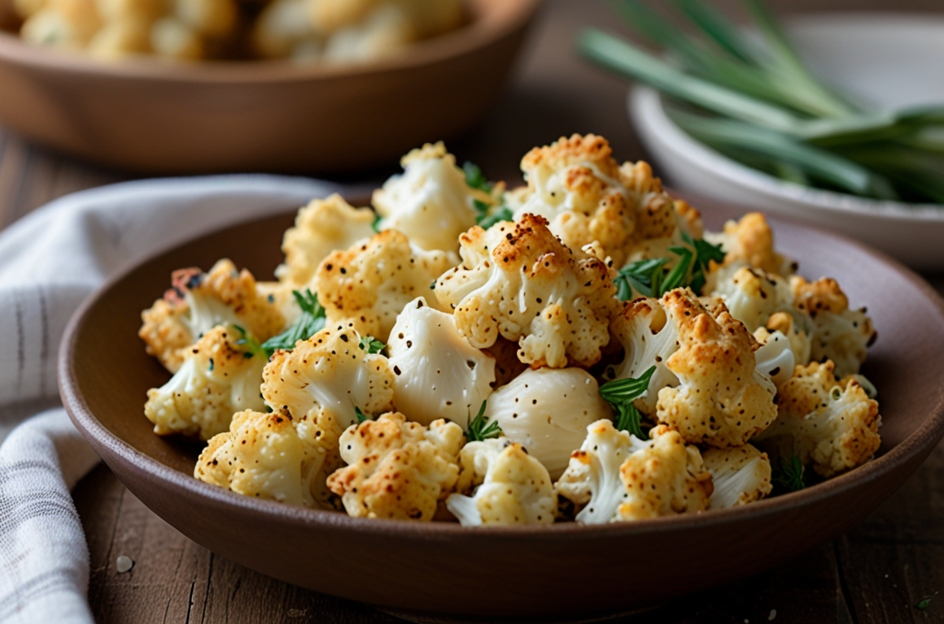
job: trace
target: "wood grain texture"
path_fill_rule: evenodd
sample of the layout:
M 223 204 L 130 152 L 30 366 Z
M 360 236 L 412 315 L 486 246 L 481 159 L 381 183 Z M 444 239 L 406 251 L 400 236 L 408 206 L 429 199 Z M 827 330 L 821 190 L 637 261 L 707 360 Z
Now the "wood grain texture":
M 905 485 L 863 523 L 833 543 L 799 555 L 794 561 L 741 582 L 682 599 L 653 612 L 624 622 L 767 622 L 775 609 L 775 622 L 923 623 L 944 621 L 944 593 L 935 597 L 924 612 L 915 608 L 918 601 L 944 590 L 944 444 Z M 92 565 L 89 598 L 98 623 L 315 622 L 352 624 L 401 621 L 368 607 L 294 588 L 226 561 L 190 541 L 147 509 L 102 465 L 78 485 L 73 494 L 86 530 Z M 533 145 L 545 143 L 564 133 L 593 131 L 608 136 L 621 160 L 645 157 L 624 113 L 626 82 L 586 66 L 572 56 L 570 42 L 580 25 L 593 24 L 620 31 L 604 3 L 585 0 L 550 1 L 534 30 L 530 43 L 500 104 L 466 139 L 451 146 L 461 159 L 475 160 L 493 177 L 517 180 L 517 158 Z M 57 196 L 127 178 L 126 174 L 98 169 L 60 157 L 0 129 L 0 229 Z M 774 0 L 774 8 L 791 12 L 852 9 L 942 11 L 940 0 Z M 130 556 L 136 565 L 129 573 L 118 574 L 115 561 L 120 554 Z M 927 276 L 938 291 L 944 294 L 944 276 Z M 723 8 L 737 8 L 736 0 L 718 2 Z M 386 170 L 372 174 L 372 180 L 387 174 Z

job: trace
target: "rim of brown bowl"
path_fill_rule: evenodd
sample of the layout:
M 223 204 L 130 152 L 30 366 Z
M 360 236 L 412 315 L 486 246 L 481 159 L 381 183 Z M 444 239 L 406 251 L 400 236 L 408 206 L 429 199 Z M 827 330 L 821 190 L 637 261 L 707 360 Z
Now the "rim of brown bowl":
M 457 523 L 439 522 L 422 523 L 399 520 L 382 520 L 351 517 L 342 512 L 312 509 L 245 496 L 205 483 L 165 465 L 133 447 L 103 426 L 91 411 L 78 389 L 75 374 L 75 343 L 86 316 L 100 298 L 128 275 L 154 259 L 207 236 L 274 216 L 270 214 L 236 222 L 225 227 L 198 233 L 188 239 L 157 251 L 112 277 L 81 305 L 72 317 L 65 331 L 58 355 L 58 374 L 60 394 L 71 419 L 93 445 L 107 448 L 130 470 L 194 497 L 204 498 L 222 507 L 235 507 L 251 515 L 255 521 L 265 523 L 275 517 L 300 528 L 329 527 L 355 533 L 391 538 L 407 536 L 418 541 L 440 542 L 449 537 L 477 535 L 503 539 L 523 537 L 536 541 L 576 542 L 586 539 L 657 537 L 664 534 L 726 524 L 750 516 L 759 519 L 814 504 L 854 488 L 874 482 L 923 455 L 915 470 L 944 435 L 944 385 L 938 392 L 935 403 L 922 424 L 909 436 L 879 456 L 851 471 L 801 490 L 733 508 L 623 523 L 584 525 L 572 522 L 541 526 L 465 527 Z M 822 230 L 797 221 L 769 218 L 776 235 L 778 224 L 810 231 L 854 248 L 858 252 L 886 265 L 918 290 L 935 308 L 944 322 L 944 300 L 921 278 L 895 259 L 845 236 Z M 716 209 L 723 215 L 732 215 L 736 212 L 709 200 L 697 199 L 697 205 Z M 901 484 L 914 473 L 908 472 Z
M 67 71 L 79 75 L 103 75 L 127 79 L 224 84 L 293 82 L 342 76 L 365 76 L 434 63 L 475 50 L 520 28 L 530 20 L 544 0 L 470 0 L 472 19 L 458 29 L 413 44 L 395 55 L 363 63 L 348 63 L 333 65 L 322 63 L 298 64 L 281 60 L 226 60 L 180 63 L 148 58 L 129 58 L 114 62 L 98 60 L 80 52 L 64 51 L 26 43 L 14 33 L 0 29 L 0 56 L 24 66 L 53 71 Z

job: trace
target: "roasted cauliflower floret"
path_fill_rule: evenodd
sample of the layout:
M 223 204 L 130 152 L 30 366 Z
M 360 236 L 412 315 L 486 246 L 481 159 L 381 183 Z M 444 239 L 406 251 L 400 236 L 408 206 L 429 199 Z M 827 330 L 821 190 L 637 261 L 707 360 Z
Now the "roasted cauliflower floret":
M 291 417 L 282 413 L 264 413 L 247 410 L 234 415 L 229 430 L 213 437 L 198 459 L 194 471 L 194 476 L 202 481 L 229 489 L 242 495 L 259 497 L 299 505 L 306 504 L 302 475 L 303 444 L 293 426 Z
M 737 221 L 730 221 L 725 224 L 723 232 L 715 234 L 707 234 L 705 238 L 715 244 L 721 244 L 725 254 L 724 264 L 728 265 L 738 262 L 742 262 L 771 274 L 786 276 L 792 275 L 796 270 L 796 263 L 775 252 L 773 233 L 765 217 L 760 213 L 748 213 Z
M 458 425 L 440 420 L 433 421 L 428 429 L 418 423 L 408 421 L 401 413 L 387 413 L 373 421 L 369 420 L 347 429 L 340 437 L 340 453 L 347 465 L 328 477 L 328 487 L 341 498 L 348 515 L 359 517 L 405 519 L 431 521 L 438 505 L 454 489 L 458 476 L 458 454 L 464 442 L 464 434 Z
M 250 347 L 251 341 L 242 329 L 229 325 L 221 325 L 212 329 L 187 350 L 183 363 L 174 375 L 163 387 L 148 390 L 148 400 L 145 406 L 145 415 L 154 425 L 154 432 L 159 435 L 181 434 L 206 440 L 228 429 L 233 413 L 244 410 L 262 410 L 265 406 L 259 391 L 267 359 L 264 352 Z
M 477 226 L 460 236 L 463 264 L 439 278 L 434 289 L 441 303 L 453 307 L 458 330 L 474 347 L 485 348 L 494 344 L 499 335 L 520 343 L 519 359 L 535 367 L 546 366 L 561 368 L 569 365 L 590 366 L 601 358 L 600 348 L 609 342 L 608 320 L 617 303 L 613 296 L 614 287 L 606 265 L 597 259 L 567 248 L 548 229 L 546 219 L 526 213 L 517 223 L 500 222 L 486 231 Z
M 758 345 L 742 324 L 723 309 L 715 318 L 695 299 L 690 291 L 678 290 L 665 294 L 661 304 L 678 319 L 679 347 L 666 361 L 666 367 L 679 381 L 679 386 L 659 389 L 656 416 L 659 421 L 676 429 L 687 442 L 722 448 L 742 445 L 768 427 L 778 415 L 773 400 L 776 389 L 768 376 L 757 370 L 754 352 Z
M 772 315 L 768 320 L 765 328 L 759 329 L 753 333 L 760 343 L 765 344 L 767 335 L 775 332 L 779 332 L 788 338 L 794 357 L 795 365 L 805 364 L 810 361 L 812 349 L 811 339 L 813 332 L 813 326 L 812 321 L 808 315 L 795 308 L 787 312 L 778 312 Z
M 766 273 L 762 270 L 738 262 L 720 267 L 709 274 L 706 291 L 722 299 L 731 315 L 745 325 L 749 332 L 754 332 L 759 328 L 764 327 L 772 315 L 779 312 L 792 310 L 793 292 L 788 281 L 777 275 Z
M 761 346 L 754 353 L 756 364 L 756 370 L 770 378 L 775 386 L 779 386 L 791 377 L 796 364 L 796 359 L 789 340 L 781 331 L 770 332 L 765 328 L 760 328 L 754 333 L 754 337 Z
M 182 350 L 194 343 L 204 334 L 217 325 L 227 323 L 241 326 L 260 341 L 265 341 L 282 330 L 286 322 L 274 302 L 257 291 L 254 277 L 246 270 L 238 271 L 231 261 L 225 259 L 217 262 L 207 274 L 195 268 L 175 271 L 172 278 L 172 288 L 150 308 L 142 312 L 143 323 L 138 335 L 145 341 L 147 353 L 157 357 L 169 371 L 176 372 L 186 355 Z
M 821 362 L 828 360 L 834 362 L 837 376 L 841 377 L 857 373 L 867 356 L 867 350 L 877 337 L 877 333 L 865 309 L 849 310 L 847 297 L 835 280 L 830 278 L 822 278 L 811 283 L 795 275 L 790 281 L 795 297 L 795 305 L 799 310 L 808 314 L 812 318 L 813 332 L 811 343 L 811 360 Z
M 477 212 L 474 207 L 475 200 L 490 205 L 496 201 L 488 192 L 469 187 L 464 171 L 456 166 L 455 157 L 447 152 L 441 141 L 412 151 L 400 161 L 405 173 L 391 177 L 380 189 L 374 191 L 372 203 L 382 218 L 380 229 L 394 228 L 406 234 L 412 243 L 426 250 L 458 251 L 458 236 L 476 224 Z
M 461 493 L 450 494 L 446 500 L 446 508 L 465 526 L 532 524 L 550 524 L 554 523 L 557 500 L 551 478 L 542 463 L 528 454 L 523 446 L 505 439 L 492 439 L 467 443 L 459 455 L 460 472 L 456 489 Z
M 617 431 L 610 420 L 601 420 L 588 427 L 587 436 L 581 448 L 573 453 L 568 467 L 555 486 L 557 494 L 573 502 L 580 510 L 575 518 L 577 522 L 592 524 L 634 520 L 703 510 L 707 508 L 712 489 L 710 473 L 705 469 L 698 448 L 686 445 L 679 433 L 664 426 L 653 428 L 650 441 L 642 441 L 624 431 Z
M 291 414 L 298 427 L 309 420 L 315 421 L 324 413 L 337 423 L 341 430 L 357 422 L 357 408 L 364 414 L 377 414 L 392 410 L 394 375 L 385 357 L 379 354 L 370 354 L 360 346 L 361 337 L 355 329 L 342 326 L 330 326 L 320 331 L 307 340 L 297 342 L 292 351 L 276 350 L 264 371 L 261 392 L 265 401 L 272 409 L 286 411 Z
M 767 455 L 749 444 L 744 446 L 725 449 L 709 449 L 701 453 L 705 468 L 711 473 L 713 486 L 709 509 L 723 509 L 745 504 L 764 498 L 772 491 L 772 468 Z
M 280 281 L 298 289 L 304 287 L 314 276 L 321 262 L 332 252 L 347 249 L 359 241 L 372 237 L 375 233 L 372 226 L 375 215 L 369 208 L 355 208 L 349 204 L 338 194 L 334 194 L 325 199 L 314 199 L 306 206 L 301 208 L 297 214 L 294 227 L 288 229 L 284 235 L 282 248 L 286 261 L 275 270 Z
M 386 342 L 400 312 L 410 301 L 429 292 L 431 283 L 437 278 L 455 265 L 453 254 L 439 251 L 425 251 L 412 247 L 406 236 L 397 230 L 386 230 L 346 250 L 331 253 L 322 261 L 313 280 L 320 303 L 326 310 L 328 324 L 349 323 L 363 335 L 369 335 Z
M 514 219 L 519 220 L 526 214 L 540 215 L 548 221 L 550 230 L 570 248 L 579 249 L 588 244 L 598 242 L 618 267 L 624 261 L 627 248 L 635 230 L 636 204 L 642 194 L 629 191 L 621 182 L 619 166 L 612 156 L 612 151 L 607 141 L 600 136 L 576 134 L 569 138 L 562 138 L 552 145 L 533 149 L 521 160 L 521 168 L 528 183 L 527 191 L 516 193 L 508 198 L 514 209 Z
M 836 379 L 833 362 L 828 362 L 796 367 L 793 377 L 780 386 L 777 398 L 778 417 L 774 423 L 759 436 L 757 440 L 777 440 L 782 443 L 792 441 L 787 447 L 806 465 L 812 464 L 815 471 L 823 477 L 829 477 L 864 464 L 879 448 L 881 441 L 878 431 L 881 421 L 877 402 L 870 398 L 857 380 L 850 376 L 840 382 Z
M 586 435 L 587 427 L 598 420 L 612 417 L 611 410 L 600 395 L 597 381 L 583 369 L 575 368 L 556 369 L 543 368 L 524 372 L 508 384 L 498 389 L 489 397 L 485 413 L 490 422 L 497 422 L 508 440 L 523 445 L 531 455 L 545 466 L 553 479 L 558 478 L 567 467 L 572 451 L 580 447 Z
M 480 350 L 474 348 L 457 332 L 454 316 L 432 309 L 421 296 L 408 304 L 400 314 L 391 332 L 387 347 L 390 367 L 394 374 L 394 402 L 398 410 L 408 415 L 410 419 L 425 425 L 438 418 L 444 418 L 466 428 L 471 415 L 477 413 L 482 403 L 492 393 L 492 385 L 495 380 L 495 360 Z

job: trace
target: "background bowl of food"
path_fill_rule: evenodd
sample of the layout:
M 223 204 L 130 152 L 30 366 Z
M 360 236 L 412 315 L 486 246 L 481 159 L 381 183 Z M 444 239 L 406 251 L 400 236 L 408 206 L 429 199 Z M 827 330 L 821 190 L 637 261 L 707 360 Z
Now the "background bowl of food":
M 0 9 L 6 30 L 0 32 L 0 81 L 4 85 L 0 121 L 21 134 L 48 146 L 112 167 L 158 174 L 248 170 L 338 173 L 390 162 L 414 145 L 444 137 L 453 137 L 469 127 L 496 98 L 540 0 L 483 0 L 305 1 L 188 0 L 141 2 L 84 0 L 10 1 Z
M 665 48 L 666 57 L 658 58 L 629 43 L 598 32 L 587 34 L 581 45 L 590 58 L 648 85 L 634 87 L 629 98 L 629 113 L 640 138 L 670 182 L 679 189 L 744 206 L 759 206 L 784 217 L 802 220 L 850 235 L 920 269 L 944 270 L 940 241 L 944 239 L 944 85 L 933 77 L 944 60 L 944 19 L 922 16 L 886 14 L 832 14 L 792 18 L 783 30 L 759 4 L 755 3 L 753 30 L 738 29 L 702 3 L 684 3 L 688 18 L 697 25 L 698 35 L 689 37 L 656 14 L 626 2 L 630 24 Z

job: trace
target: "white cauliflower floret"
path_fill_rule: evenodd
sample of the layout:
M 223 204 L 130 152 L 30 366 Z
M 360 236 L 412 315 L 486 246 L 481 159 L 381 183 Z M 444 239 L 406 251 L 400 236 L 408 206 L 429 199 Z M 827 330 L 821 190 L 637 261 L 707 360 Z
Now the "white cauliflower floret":
M 775 252 L 773 232 L 762 213 L 748 213 L 738 221 L 730 221 L 725 224 L 723 233 L 706 233 L 705 239 L 714 244 L 720 244 L 725 254 L 724 266 L 741 262 L 769 273 L 786 277 L 795 273 L 797 266 L 794 262 Z
M 664 426 L 658 426 L 651 431 L 652 440 L 642 441 L 624 431 L 617 431 L 609 420 L 601 420 L 588 427 L 587 436 L 580 450 L 573 452 L 568 468 L 555 486 L 558 494 L 578 505 L 577 522 L 594 524 L 650 518 L 678 513 L 695 512 L 706 509 L 712 492 L 711 475 L 705 470 L 698 448 L 685 444 L 678 432 Z
M 867 356 L 867 350 L 877 338 L 877 333 L 865 309 L 849 310 L 847 297 L 835 280 L 830 278 L 822 278 L 811 283 L 795 275 L 790 281 L 795 295 L 795 305 L 799 310 L 808 314 L 812 319 L 813 328 L 811 344 L 811 360 L 821 362 L 829 360 L 835 363 L 836 375 L 840 377 L 857 373 Z
M 375 234 L 372 226 L 375 215 L 369 208 L 355 208 L 347 203 L 340 195 L 334 194 L 325 199 L 315 199 L 299 210 L 293 227 L 285 231 L 282 248 L 286 261 L 275 270 L 280 281 L 298 289 L 309 283 L 324 258 L 334 251 L 347 249 L 362 239 L 369 238 Z
M 869 398 L 862 386 L 851 376 L 840 381 L 836 379 L 833 362 L 828 361 L 796 367 L 793 377 L 780 386 L 776 401 L 779 414 L 776 420 L 757 440 L 787 441 L 787 450 L 797 455 L 803 464 L 811 464 L 816 472 L 825 478 L 862 465 L 875 454 L 881 443 L 878 429 L 881 423 L 877 402 Z
M 412 151 L 401 160 L 405 173 L 391 177 L 382 188 L 374 191 L 372 203 L 382 218 L 380 229 L 394 228 L 406 234 L 412 243 L 426 250 L 458 251 L 458 236 L 476 224 L 477 212 L 474 207 L 475 200 L 491 205 L 495 201 L 489 193 L 469 187 L 464 171 L 456 166 L 455 157 L 447 152 L 441 141 Z
M 554 523 L 557 500 L 551 478 L 542 463 L 533 457 L 519 444 L 503 439 L 492 439 L 467 443 L 459 455 L 460 473 L 456 488 L 460 493 L 450 494 L 446 500 L 446 507 L 465 526 L 528 524 L 550 524 Z
M 326 311 L 328 324 L 349 323 L 363 335 L 370 335 L 385 343 L 400 311 L 411 301 L 429 291 L 432 282 L 455 264 L 454 254 L 438 251 L 425 251 L 412 247 L 406 236 L 397 230 L 386 230 L 346 250 L 333 252 L 323 260 L 316 273 L 313 281 L 319 301 Z
M 264 413 L 247 410 L 234 415 L 229 430 L 213 437 L 198 459 L 193 474 L 198 480 L 229 489 L 239 494 L 299 505 L 310 504 L 310 495 L 306 496 L 302 475 L 303 442 L 299 438 L 289 416 L 281 413 Z
M 377 414 L 392 410 L 394 375 L 385 357 L 379 354 L 370 354 L 360 346 L 361 335 L 351 327 L 331 326 L 320 331 L 307 340 L 297 342 L 292 351 L 279 350 L 275 352 L 264 370 L 261 391 L 266 403 L 275 410 L 289 411 L 298 427 L 308 419 L 316 419 L 322 414 L 328 414 L 342 430 L 357 422 L 356 408 L 364 414 Z
M 428 429 L 416 422 L 408 422 L 401 413 L 387 413 L 373 421 L 369 420 L 347 429 L 340 439 L 340 454 L 348 465 L 334 472 L 328 479 L 329 488 L 340 496 L 348 515 L 359 517 L 406 519 L 430 521 L 439 505 L 452 491 L 458 477 L 458 453 L 464 442 L 464 434 L 458 425 L 440 420 L 433 421 Z
M 545 466 L 553 479 L 558 478 L 566 468 L 572 451 L 580 447 L 586 435 L 587 427 L 598 420 L 612 417 L 611 410 L 600 395 L 597 381 L 583 369 L 575 368 L 556 369 L 543 368 L 524 372 L 508 384 L 498 389 L 489 397 L 485 413 L 489 422 L 497 422 L 508 440 L 522 444 L 531 455 Z
M 519 358 L 534 367 L 545 366 L 560 368 L 570 365 L 589 366 L 601 359 L 600 348 L 609 342 L 608 320 L 617 302 L 613 297 L 614 287 L 606 265 L 597 259 L 567 248 L 549 230 L 543 218 L 526 213 L 517 223 L 500 222 L 486 231 L 477 226 L 460 236 L 463 264 L 440 277 L 435 286 L 436 295 L 442 303 L 454 309 L 457 329 L 476 348 L 486 348 L 495 343 L 499 335 L 519 343 Z
M 267 360 L 264 352 L 250 348 L 251 339 L 239 328 L 227 324 L 213 328 L 188 349 L 183 363 L 171 379 L 162 388 L 148 390 L 148 400 L 145 406 L 145 415 L 154 425 L 154 432 L 159 435 L 181 434 L 206 440 L 228 429 L 233 413 L 244 410 L 263 410 L 264 404 L 260 391 L 263 370 Z
M 261 342 L 267 340 L 284 329 L 285 321 L 274 302 L 257 291 L 255 279 L 247 270 L 238 271 L 231 261 L 225 259 L 217 262 L 209 272 L 205 273 L 196 268 L 175 271 L 172 278 L 172 288 L 150 308 L 142 312 L 143 323 L 138 335 L 145 341 L 147 353 L 157 357 L 168 370 L 175 372 L 183 362 L 185 354 L 182 350 L 194 343 L 204 334 L 217 325 L 229 323 L 243 327 Z
M 778 387 L 792 376 L 796 363 L 789 339 L 780 331 L 769 332 L 766 328 L 760 328 L 754 333 L 754 337 L 761 345 L 754 353 L 756 364 L 756 370 L 770 378 L 774 385 Z
M 754 352 L 758 345 L 742 324 L 731 316 L 721 304 L 715 311 L 715 316 L 701 305 L 689 290 L 675 290 L 666 294 L 660 302 L 677 324 L 679 348 L 665 362 L 667 368 L 678 380 L 678 385 L 659 389 L 655 417 L 661 422 L 678 430 L 686 442 L 722 448 L 742 445 L 762 431 L 777 417 L 773 399 L 776 388 L 767 375 L 757 370 Z
M 748 266 L 739 261 L 730 265 L 720 267 L 710 273 L 705 291 L 722 299 L 731 315 L 744 324 L 751 333 L 764 326 L 774 313 L 792 310 L 793 293 L 788 281 L 777 275 L 766 273 L 760 269 Z
M 725 449 L 709 449 L 701 453 L 705 467 L 711 474 L 713 486 L 709 509 L 722 509 L 746 504 L 766 497 L 772 490 L 772 469 L 767 455 L 749 444 L 744 446 Z
M 775 332 L 779 332 L 787 338 L 794 356 L 794 363 L 797 365 L 809 363 L 812 351 L 811 337 L 813 333 L 813 326 L 812 321 L 808 315 L 795 308 L 787 312 L 779 312 L 772 315 L 768 320 L 765 328 L 758 329 L 754 334 L 760 343 L 766 343 L 767 336 Z
M 438 418 L 444 418 L 466 428 L 471 415 L 476 413 L 492 391 L 492 385 L 495 380 L 495 359 L 472 346 L 457 332 L 454 316 L 432 309 L 421 296 L 408 304 L 400 314 L 391 332 L 387 347 L 390 367 L 395 375 L 393 384 L 394 402 L 398 410 L 408 415 L 410 419 L 425 425 Z

